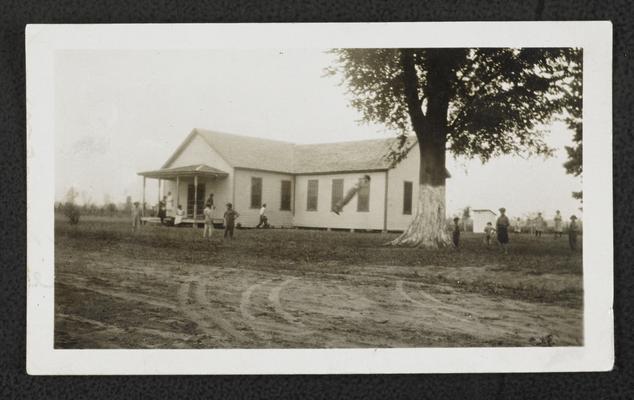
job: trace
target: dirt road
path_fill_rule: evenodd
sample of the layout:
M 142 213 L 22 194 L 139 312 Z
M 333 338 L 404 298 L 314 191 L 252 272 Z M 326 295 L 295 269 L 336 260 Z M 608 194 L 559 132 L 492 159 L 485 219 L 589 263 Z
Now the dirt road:
M 322 268 L 294 271 L 289 267 L 261 270 L 236 265 L 232 267 L 195 264 L 118 256 L 114 253 L 88 252 L 77 254 L 59 248 L 56 256 L 69 261 L 56 266 L 56 327 L 55 344 L 57 348 L 282 348 L 405 347 L 573 345 L 582 345 L 582 310 L 553 304 L 515 300 L 508 297 L 475 293 L 446 282 L 452 279 L 477 280 L 479 276 L 493 274 L 496 266 L 454 268 L 448 273 L 442 266 L 340 265 L 334 271 L 325 264 Z M 564 281 L 569 278 L 561 275 L 541 276 L 535 285 L 545 287 L 554 280 Z

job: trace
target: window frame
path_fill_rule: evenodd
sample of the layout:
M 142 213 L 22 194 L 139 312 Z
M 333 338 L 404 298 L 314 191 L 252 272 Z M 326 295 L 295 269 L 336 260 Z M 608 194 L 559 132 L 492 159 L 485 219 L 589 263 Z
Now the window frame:
M 250 208 L 253 209 L 259 209 L 262 207 L 263 201 L 263 178 L 261 177 L 256 177 L 252 176 L 251 179 L 251 185 L 250 204 Z M 259 204 L 255 204 L 254 201 L 254 182 L 257 182 L 255 181 L 259 181 Z
M 335 205 L 344 198 L 344 179 L 342 178 L 333 178 L 331 181 L 331 209 L 334 209 Z M 335 183 L 340 184 L 341 189 L 339 195 L 341 195 L 337 198 L 335 198 Z
M 308 179 L 307 182 L 307 198 L 306 211 L 318 211 L 318 207 L 319 185 L 319 180 L 317 179 Z M 314 183 L 314 208 L 312 207 L 311 206 L 311 183 Z
M 292 181 L 283 179 L 282 181 L 281 179 L 281 184 L 280 207 L 280 211 L 292 211 Z M 288 194 L 287 198 L 288 202 L 288 208 L 285 208 L 285 193 L 284 188 L 286 182 L 288 185 Z
M 365 183 L 359 186 L 359 189 L 357 193 L 357 212 L 370 212 L 370 187 L 371 181 L 362 179 Z M 364 199 L 366 208 L 362 210 L 362 190 L 367 190 L 367 194 L 364 194 L 366 198 Z

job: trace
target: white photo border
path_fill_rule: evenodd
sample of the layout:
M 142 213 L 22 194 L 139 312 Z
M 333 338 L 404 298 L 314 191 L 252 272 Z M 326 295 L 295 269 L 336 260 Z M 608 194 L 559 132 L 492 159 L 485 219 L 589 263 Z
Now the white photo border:
M 146 374 L 314 374 L 524 372 L 611 371 L 614 361 L 613 309 L 612 99 L 612 24 L 606 21 L 554 22 L 453 22 L 431 23 L 205 24 L 57 25 L 28 25 L 26 31 L 27 176 L 27 373 L 41 375 Z M 54 349 L 54 109 L 54 55 L 56 50 L 151 50 L 293 48 L 356 48 L 408 47 L 583 47 L 583 118 L 584 130 L 583 161 L 584 225 L 591 227 L 583 234 L 584 345 L 577 347 L 310 349 L 111 350 L 68 350 Z

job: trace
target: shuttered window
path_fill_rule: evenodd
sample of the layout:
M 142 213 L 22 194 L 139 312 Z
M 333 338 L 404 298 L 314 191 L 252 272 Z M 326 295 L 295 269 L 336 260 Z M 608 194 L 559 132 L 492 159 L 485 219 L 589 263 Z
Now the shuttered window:
M 408 181 L 405 181 L 404 184 L 403 210 L 403 214 L 410 215 L 412 214 L 412 200 L 413 186 L 412 182 Z
M 281 201 L 280 210 L 286 211 L 290 211 L 291 209 L 291 181 L 287 180 L 282 180 L 281 183 Z
M 310 179 L 312 180 L 308 180 L 307 193 L 307 211 L 317 211 L 318 203 L 318 180 L 314 179 Z
M 262 204 L 262 178 L 251 177 L 251 208 L 260 208 Z
M 332 209 L 334 209 L 336 204 L 343 199 L 343 179 L 333 179 L 332 182 L 331 208 Z
M 357 212 L 369 212 L 369 205 L 370 185 L 370 181 L 363 179 L 360 181 L 360 185 L 359 190 L 357 194 Z

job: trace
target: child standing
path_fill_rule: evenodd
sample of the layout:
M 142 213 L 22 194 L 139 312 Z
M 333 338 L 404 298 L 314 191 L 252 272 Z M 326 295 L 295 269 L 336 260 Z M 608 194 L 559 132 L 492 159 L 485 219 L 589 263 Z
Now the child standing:
M 489 245 L 490 246 L 491 241 L 495 232 L 495 230 L 493 227 L 491 222 L 487 222 L 487 223 L 484 229 L 485 237 L 485 242 L 488 248 Z
M 504 253 L 507 254 L 507 247 L 509 240 L 508 230 L 510 222 L 507 216 L 505 215 L 506 209 L 503 207 L 499 209 L 501 214 L 498 218 L 496 222 L 496 226 L 497 236 L 498 241 L 502 247 Z
M 227 209 L 224 214 L 225 226 L 224 238 L 226 239 L 228 237 L 233 241 L 233 236 L 235 225 L 235 219 L 239 217 L 239 213 L 232 209 L 232 203 L 227 203 Z
M 454 247 L 459 248 L 460 235 L 459 222 L 460 218 L 456 217 L 452 220 L 454 221 L 454 227 L 452 236 Z
M 208 241 L 211 237 L 213 232 L 214 227 L 213 226 L 213 206 L 211 203 L 207 203 L 205 208 L 204 211 L 204 227 L 203 238 L 207 238 Z
M 540 212 L 535 219 L 535 236 L 537 237 L 541 237 L 544 229 L 544 225 L 545 223 L 541 212 Z
M 135 232 L 140 228 L 141 222 L 141 210 L 139 206 L 139 202 L 138 201 L 133 203 L 133 207 L 131 211 L 132 224 L 132 228 L 133 232 Z
M 557 238 L 561 237 L 563 233 L 562 222 L 562 218 L 560 212 L 560 210 L 557 210 L 554 219 L 554 231 L 555 233 L 554 237 Z

